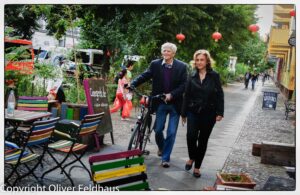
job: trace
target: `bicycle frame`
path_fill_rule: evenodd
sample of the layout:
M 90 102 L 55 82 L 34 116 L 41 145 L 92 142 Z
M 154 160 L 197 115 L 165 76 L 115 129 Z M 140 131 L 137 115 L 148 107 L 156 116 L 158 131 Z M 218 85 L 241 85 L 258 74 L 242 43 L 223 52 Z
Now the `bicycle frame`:
M 152 121 L 151 109 L 152 109 L 153 100 L 157 98 L 161 98 L 159 99 L 165 98 L 165 95 L 150 96 L 146 96 L 139 93 L 140 92 L 135 91 L 135 93 L 143 98 L 145 97 L 144 102 L 140 101 L 141 109 L 141 111 L 137 121 L 134 129 L 132 129 L 133 132 L 129 143 L 128 150 L 140 148 L 139 149 L 145 153 L 149 154 L 149 151 L 145 151 L 145 149 L 148 139 L 150 142 L 150 138 L 152 131 L 151 127 Z M 148 99 L 149 104 L 147 106 L 147 97 Z

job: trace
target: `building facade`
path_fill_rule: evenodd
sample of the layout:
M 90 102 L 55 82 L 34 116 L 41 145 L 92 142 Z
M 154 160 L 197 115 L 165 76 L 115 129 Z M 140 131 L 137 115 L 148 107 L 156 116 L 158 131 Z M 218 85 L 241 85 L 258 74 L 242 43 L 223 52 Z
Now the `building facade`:
M 38 22 L 40 26 L 40 27 L 33 35 L 32 39 L 33 47 L 34 49 L 38 49 L 40 48 L 44 50 L 47 50 L 48 48 L 55 47 L 61 47 L 72 48 L 73 46 L 73 42 L 72 33 L 70 29 L 68 29 L 65 36 L 58 40 L 53 36 L 47 35 L 47 31 L 46 27 L 47 23 L 42 19 L 41 18 Z M 79 28 L 75 28 L 73 32 L 74 36 L 74 41 L 75 45 L 78 44 L 79 40 L 80 29 Z
M 296 73 L 296 46 L 290 43 L 295 35 L 295 17 L 290 15 L 290 11 L 295 9 L 295 5 L 274 5 L 273 21 L 276 25 L 271 27 L 270 31 L 268 47 L 268 57 L 274 59 L 276 66 L 275 68 L 274 79 L 276 83 L 288 100 L 295 97 L 295 81 Z

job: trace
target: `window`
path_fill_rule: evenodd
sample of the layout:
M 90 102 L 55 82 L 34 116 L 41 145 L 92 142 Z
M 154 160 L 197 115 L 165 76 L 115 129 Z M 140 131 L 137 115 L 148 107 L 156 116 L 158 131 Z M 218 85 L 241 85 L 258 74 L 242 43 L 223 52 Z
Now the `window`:
M 65 42 L 62 38 L 60 41 L 59 39 L 59 45 L 60 47 L 64 47 L 65 46 Z
M 104 58 L 103 59 L 104 56 L 103 55 L 94 53 L 94 60 L 93 64 L 97 64 L 98 65 L 103 64 L 100 62 L 102 62 Z

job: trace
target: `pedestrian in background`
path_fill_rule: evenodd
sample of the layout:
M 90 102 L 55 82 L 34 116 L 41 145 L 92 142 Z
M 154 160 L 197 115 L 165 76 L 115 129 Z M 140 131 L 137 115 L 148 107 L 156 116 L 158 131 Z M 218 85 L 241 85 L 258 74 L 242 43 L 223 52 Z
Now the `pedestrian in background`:
M 131 72 L 133 69 L 134 65 L 134 61 L 129 60 L 127 63 L 126 68 L 127 71 L 126 76 L 127 82 L 130 83 L 132 79 L 132 72 Z M 127 95 L 126 93 L 127 104 L 131 105 L 132 108 L 132 100 L 133 96 L 132 92 L 128 91 Z M 122 114 L 123 110 L 122 107 L 120 111 Z
M 251 76 L 252 90 L 254 90 L 256 81 L 257 81 L 258 77 L 257 73 L 255 71 Z
M 267 78 L 267 73 L 265 72 L 263 73 L 262 74 L 262 86 L 264 86 L 264 84 Z
M 134 88 L 147 81 L 152 79 L 152 94 L 153 96 L 161 94 L 166 94 L 166 103 L 162 100 L 158 102 L 154 103 L 154 107 L 153 109 L 156 113 L 156 118 L 154 132 L 155 130 L 155 137 L 156 143 L 158 147 L 158 156 L 161 156 L 161 163 L 162 167 L 167 168 L 170 166 L 170 156 L 174 145 L 179 121 L 180 117 L 180 113 L 182 105 L 182 94 L 183 94 L 187 77 L 187 65 L 184 63 L 174 58 L 176 53 L 177 49 L 176 45 L 172 43 L 164 43 L 161 47 L 161 53 L 163 58 L 152 61 L 149 68 L 143 73 L 133 80 L 130 86 Z M 167 130 L 165 138 L 163 132 L 165 126 L 166 120 L 169 114 L 169 121 Z
M 110 109 L 110 113 L 113 113 L 117 111 L 122 108 L 121 120 L 128 120 L 128 118 L 130 115 L 130 111 L 131 109 L 125 108 L 126 103 L 129 104 L 130 104 L 127 100 L 128 89 L 127 89 L 123 86 L 129 83 L 128 82 L 126 78 L 127 71 L 128 70 L 124 69 L 120 72 L 119 76 L 118 85 L 116 93 L 116 97 L 114 103 L 113 108 Z M 129 111 L 129 115 L 128 113 Z M 131 106 L 132 108 L 132 105 Z
M 245 89 L 248 89 L 249 79 L 250 81 L 251 75 L 249 71 L 248 70 L 245 74 L 244 79 L 245 85 Z
M 130 83 L 132 78 L 132 74 L 131 71 L 133 70 L 134 62 L 130 60 L 127 62 L 126 68 L 127 72 L 126 78 L 128 82 L 129 83 Z
M 221 121 L 224 115 L 224 95 L 219 74 L 211 69 L 211 58 L 209 52 L 206 50 L 197 50 L 194 55 L 194 72 L 188 79 L 184 94 L 182 112 L 182 121 L 184 125 L 187 121 L 187 141 L 189 160 L 186 162 L 185 169 L 190 170 L 195 162 L 193 173 L 193 177 L 201 177 L 200 168 L 207 149 L 208 140 L 216 121 Z

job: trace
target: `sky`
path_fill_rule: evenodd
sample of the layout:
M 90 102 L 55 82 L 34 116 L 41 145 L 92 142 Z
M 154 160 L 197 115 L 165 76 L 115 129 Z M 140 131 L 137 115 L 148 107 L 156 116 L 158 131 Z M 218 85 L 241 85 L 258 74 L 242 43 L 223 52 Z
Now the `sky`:
M 257 17 L 259 18 L 258 23 L 257 23 L 260 28 L 259 32 L 261 37 L 265 38 L 266 34 L 269 34 L 271 25 L 273 24 L 273 5 L 259 5 L 257 10 L 256 13 Z

